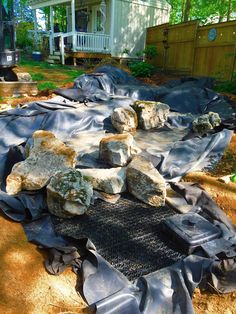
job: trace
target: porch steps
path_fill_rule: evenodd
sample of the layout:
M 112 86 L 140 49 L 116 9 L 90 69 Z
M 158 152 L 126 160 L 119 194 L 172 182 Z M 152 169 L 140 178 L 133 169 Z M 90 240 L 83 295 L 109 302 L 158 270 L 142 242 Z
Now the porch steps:
M 61 56 L 59 52 L 55 52 L 53 55 L 49 55 L 46 61 L 50 64 L 61 64 Z

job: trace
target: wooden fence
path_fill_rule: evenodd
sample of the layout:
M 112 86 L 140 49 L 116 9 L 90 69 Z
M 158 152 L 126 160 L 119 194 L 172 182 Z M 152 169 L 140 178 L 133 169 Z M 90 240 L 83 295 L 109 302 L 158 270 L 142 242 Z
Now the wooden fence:
M 236 21 L 232 21 L 204 26 L 199 26 L 198 21 L 192 21 L 187 23 L 183 23 L 175 25 L 165 24 L 148 28 L 147 30 L 146 45 L 156 45 L 158 52 L 158 56 L 153 59 L 152 63 L 166 71 L 181 74 L 199 76 L 207 76 L 214 77 L 220 80 L 232 80 L 233 76 L 236 71 Z

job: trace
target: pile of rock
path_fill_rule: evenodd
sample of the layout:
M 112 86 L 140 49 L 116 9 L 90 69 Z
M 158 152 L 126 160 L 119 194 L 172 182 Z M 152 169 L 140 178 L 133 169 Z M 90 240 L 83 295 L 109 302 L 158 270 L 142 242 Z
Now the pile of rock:
M 49 211 L 53 214 L 63 218 L 84 214 L 94 199 L 98 197 L 104 200 L 111 202 L 118 200 L 119 194 L 128 190 L 132 194 L 136 197 L 149 205 L 158 207 L 164 205 L 166 194 L 166 190 L 165 181 L 150 161 L 140 155 L 141 151 L 135 144 L 133 136 L 130 133 L 136 132 L 137 126 L 146 129 L 162 127 L 167 118 L 169 110 L 168 106 L 164 104 L 151 102 L 135 102 L 132 107 L 115 109 L 111 117 L 113 125 L 119 132 L 125 134 L 115 134 L 102 138 L 99 144 L 99 159 L 113 168 L 107 169 L 75 169 L 75 160 L 76 154 L 74 150 L 55 137 L 53 133 L 46 131 L 38 131 L 33 134 L 33 144 L 25 161 L 20 162 L 14 165 L 11 174 L 7 177 L 6 190 L 8 194 L 15 195 L 23 190 L 39 190 L 46 186 L 47 192 L 47 202 Z
M 221 123 L 221 119 L 218 113 L 212 112 L 207 113 L 209 114 L 205 114 L 200 116 L 193 120 L 192 127 L 194 132 L 200 135 L 203 135 L 214 129 L 216 127 L 220 125 Z
M 113 112 L 111 119 L 114 128 L 120 133 L 134 133 L 138 127 L 142 129 L 147 130 L 154 128 L 159 128 L 163 126 L 168 117 L 170 108 L 169 106 L 160 102 L 144 101 L 135 101 L 130 107 L 124 108 L 116 108 Z

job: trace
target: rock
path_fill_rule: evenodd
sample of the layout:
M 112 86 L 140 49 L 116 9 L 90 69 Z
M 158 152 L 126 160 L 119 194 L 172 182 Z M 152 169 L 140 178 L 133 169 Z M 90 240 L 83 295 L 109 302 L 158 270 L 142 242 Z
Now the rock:
M 218 178 L 218 181 L 224 183 L 228 184 L 229 182 L 230 184 L 232 175 L 228 175 Z
M 128 108 L 115 108 L 111 116 L 111 119 L 113 127 L 120 133 L 134 133 L 136 130 L 138 126 L 138 121 L 136 112 L 130 107 L 126 107 Z
M 192 125 L 193 130 L 194 132 L 200 134 L 198 135 L 203 135 L 221 124 L 221 119 L 218 113 L 210 112 L 207 114 L 205 114 L 200 116 L 193 120 Z
M 84 179 L 81 173 L 73 168 L 70 168 L 65 171 L 61 171 L 57 173 L 52 177 L 48 186 L 47 187 L 47 202 L 49 211 L 53 214 L 59 217 L 65 218 L 84 214 L 90 204 L 93 193 L 93 189 L 91 184 Z
M 103 169 L 78 169 L 85 179 L 91 183 L 94 189 L 102 191 L 109 194 L 117 194 L 125 191 L 126 189 L 126 168 L 117 167 L 119 168 Z
M 165 181 L 160 174 L 149 160 L 142 156 L 136 156 L 127 167 L 127 177 L 128 191 L 132 194 L 138 199 L 152 206 L 158 207 L 164 205 L 166 196 L 166 186 Z
M 32 78 L 30 74 L 27 72 L 19 72 L 21 73 L 17 73 L 17 77 L 19 82 L 32 82 Z
M 106 202 L 111 204 L 115 204 L 120 198 L 121 197 L 120 194 L 108 194 L 104 192 L 94 190 L 93 193 L 93 200 L 100 199 Z
M 35 132 L 33 135 L 33 145 L 29 152 L 29 157 L 25 160 L 14 165 L 11 174 L 7 177 L 6 188 L 7 194 L 14 195 L 23 190 L 37 190 L 46 186 L 50 179 L 57 171 L 64 170 L 75 165 L 75 154 L 74 150 L 64 144 L 61 140 L 57 139 L 53 133 L 41 130 Z
M 154 128 L 159 128 L 163 126 L 168 117 L 170 107 L 169 106 L 165 104 L 160 102 L 144 101 L 135 101 L 131 106 L 135 111 L 137 113 L 138 119 L 138 124 L 139 128 L 141 128 L 145 130 L 148 130 Z
M 112 166 L 126 166 L 131 160 L 133 156 L 141 152 L 142 151 L 138 148 L 134 146 L 134 141 L 133 136 L 128 133 L 126 134 L 121 134 L 109 136 L 105 138 L 104 138 L 100 141 L 99 150 L 99 158 Z

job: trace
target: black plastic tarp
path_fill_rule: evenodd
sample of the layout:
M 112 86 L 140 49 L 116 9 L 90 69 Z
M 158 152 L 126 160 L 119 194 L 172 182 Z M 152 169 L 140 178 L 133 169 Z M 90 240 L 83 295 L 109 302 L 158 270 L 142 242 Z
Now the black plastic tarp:
M 110 66 L 97 69 L 97 74 L 83 75 L 76 80 L 74 90 L 60 92 L 64 97 L 57 97 L 49 101 L 31 103 L 24 107 L 0 113 L 0 177 L 1 181 L 0 206 L 4 213 L 13 220 L 24 222 L 24 228 L 29 240 L 48 250 L 50 254 L 47 263 L 47 269 L 52 273 L 57 274 L 70 265 L 79 275 L 82 271 L 84 281 L 83 294 L 89 305 L 96 307 L 98 313 L 181 313 L 193 313 L 191 297 L 195 287 L 199 285 L 203 278 L 210 280 L 213 286 L 221 292 L 228 292 L 236 289 L 235 266 L 235 251 L 215 253 L 210 256 L 206 254 L 206 247 L 201 248 L 195 255 L 189 256 L 166 268 L 139 278 L 134 282 L 130 282 L 122 273 L 115 269 L 97 252 L 93 243 L 88 239 L 76 239 L 56 234 L 53 221 L 47 210 L 45 194 L 45 189 L 33 192 L 24 191 L 13 197 L 5 193 L 5 180 L 15 162 L 25 159 L 25 147 L 30 144 L 33 132 L 39 129 L 52 131 L 57 137 L 64 141 L 72 139 L 85 132 L 88 138 L 98 131 L 113 131 L 109 116 L 114 108 L 129 105 L 134 99 L 166 101 L 172 109 L 186 114 L 170 118 L 162 130 L 157 130 L 158 138 L 155 144 L 155 132 L 153 136 L 152 147 L 143 147 L 143 154 L 148 154 L 167 181 L 176 181 L 190 170 L 211 167 L 218 162 L 230 140 L 233 132 L 226 129 L 208 135 L 202 138 L 195 137 L 185 140 L 180 136 L 176 142 L 157 148 L 161 135 L 164 143 L 166 137 L 176 133 L 181 128 L 188 130 L 193 118 L 189 113 L 196 114 L 211 111 L 219 112 L 222 118 L 232 118 L 232 109 L 227 99 L 210 90 L 211 80 L 187 78 L 178 80 L 161 87 L 144 85 L 124 71 Z M 207 215 L 209 220 L 222 230 L 222 240 L 235 246 L 235 228 L 210 198 L 195 186 L 171 183 L 172 187 L 188 204 L 190 210 L 200 212 Z M 79 102 L 74 102 L 65 98 L 70 93 L 69 99 L 74 99 Z M 94 102 L 78 103 L 86 99 Z M 178 206 L 172 202 L 171 206 L 179 210 Z M 73 98 L 74 92 L 78 87 L 77 96 Z M 100 163 L 96 158 L 91 163 Z M 79 157 L 77 165 L 81 165 Z M 86 155 L 85 159 L 92 156 Z

